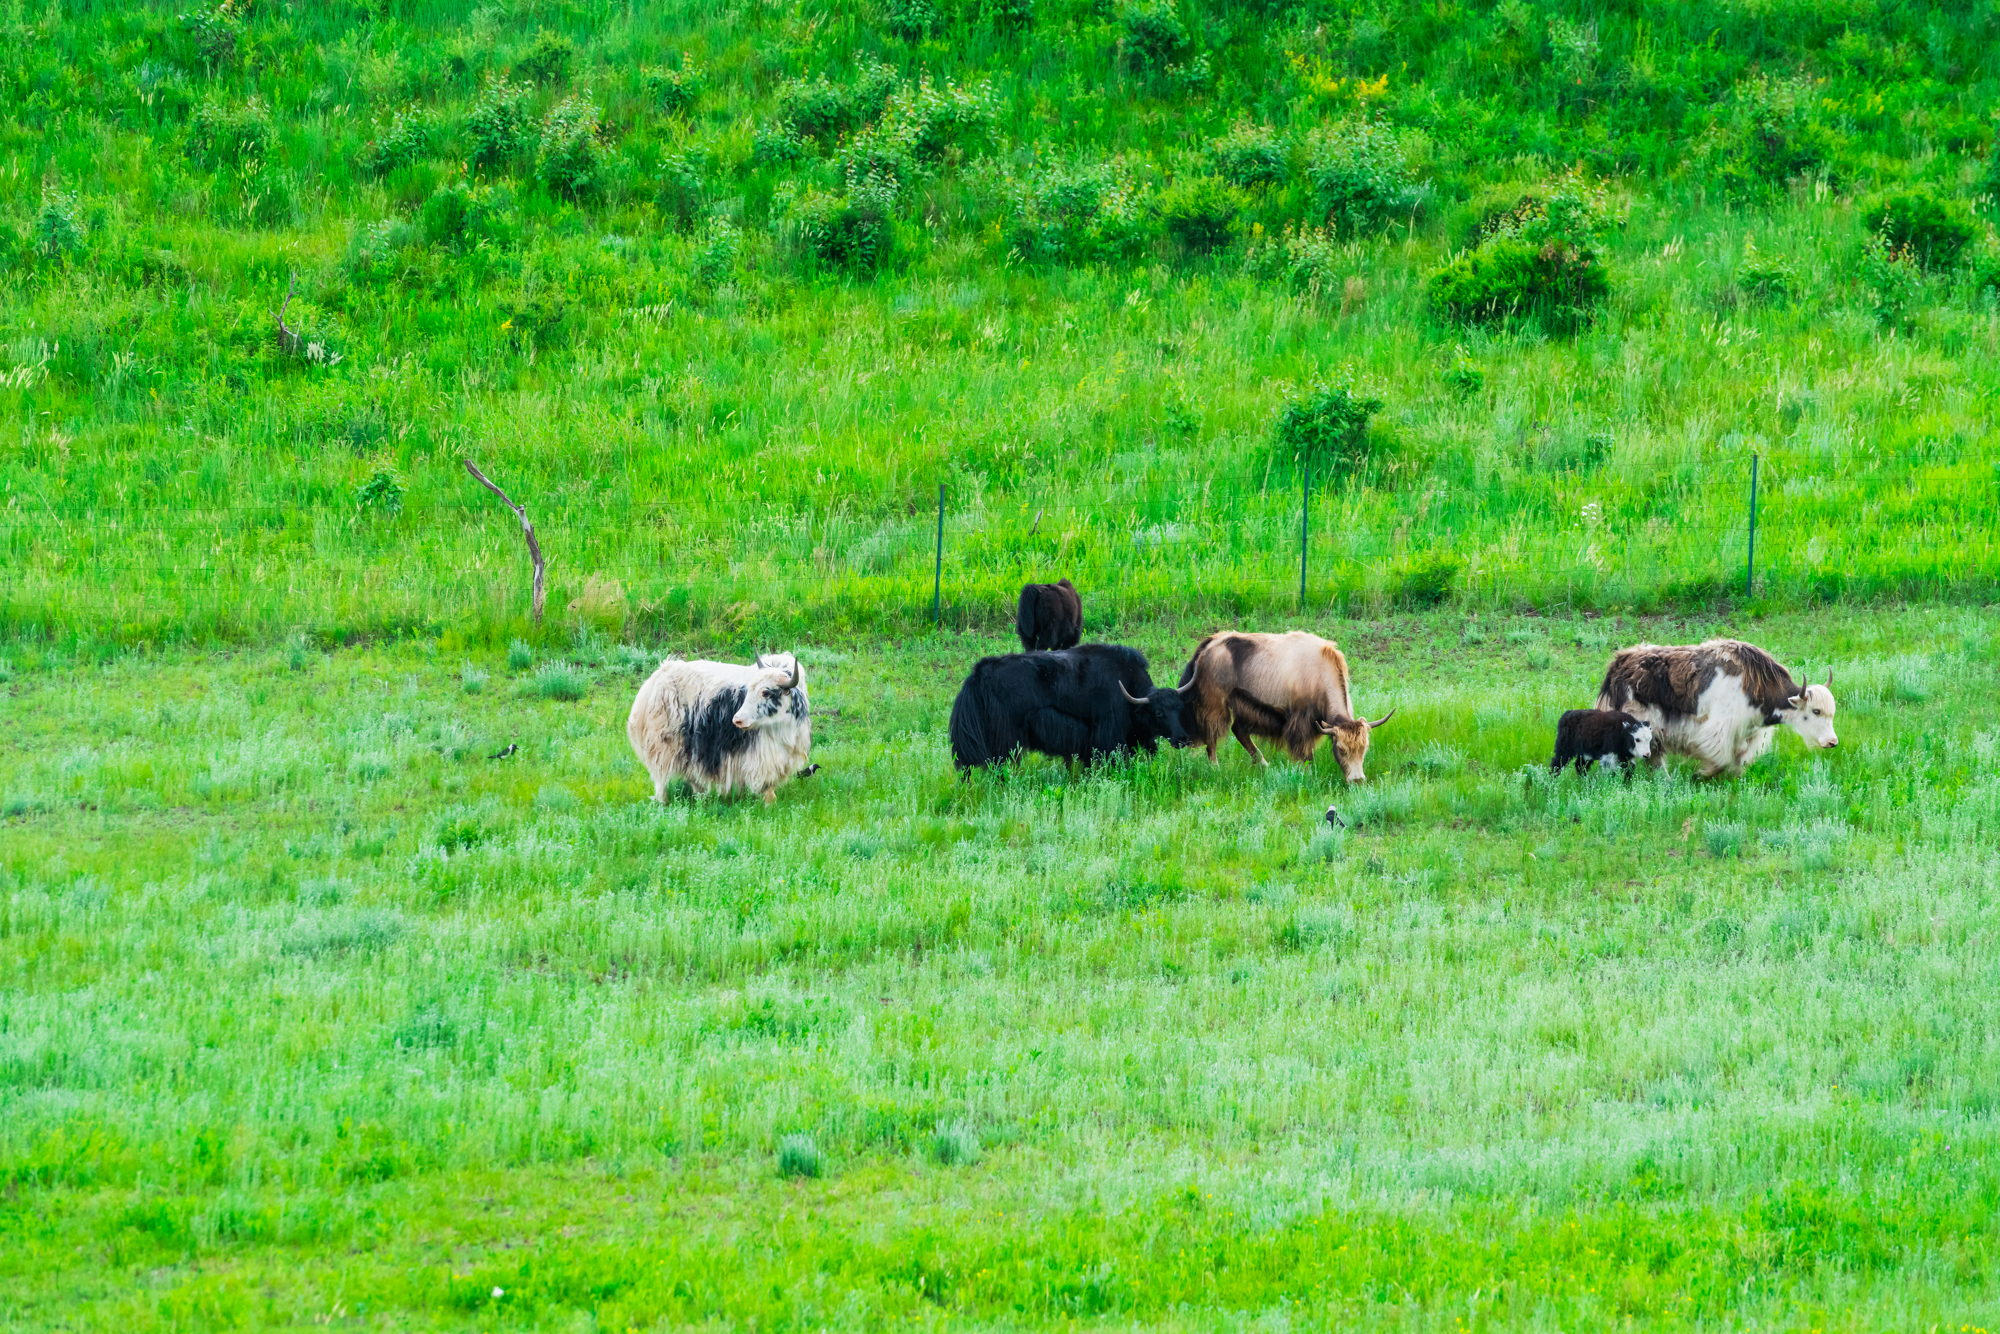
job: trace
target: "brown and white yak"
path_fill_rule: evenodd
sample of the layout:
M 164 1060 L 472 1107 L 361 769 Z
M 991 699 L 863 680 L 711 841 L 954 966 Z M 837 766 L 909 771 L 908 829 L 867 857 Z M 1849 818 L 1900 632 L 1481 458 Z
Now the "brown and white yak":
M 1704 778 L 1724 771 L 1736 775 L 1770 748 L 1779 724 L 1791 728 L 1812 748 L 1831 749 L 1839 744 L 1833 722 L 1837 706 L 1830 689 L 1830 669 L 1825 684 L 1801 684 L 1765 650 L 1741 641 L 1720 639 L 1689 646 L 1641 645 L 1619 651 L 1611 660 L 1600 688 L 1597 708 L 1621 711 L 1652 724 L 1656 765 L 1669 751 L 1694 757 Z
M 1309 763 L 1321 741 L 1329 736 L 1348 782 L 1364 781 L 1364 763 L 1373 729 L 1388 721 L 1395 709 L 1372 722 L 1358 717 L 1352 706 L 1347 661 L 1334 644 L 1302 630 L 1283 634 L 1219 632 L 1203 640 L 1180 677 L 1181 692 L 1192 697 L 1188 731 L 1215 763 L 1218 741 L 1230 731 L 1259 764 L 1267 763 L 1253 738 L 1275 738 L 1300 763 Z
M 704 661 L 665 660 L 639 690 L 628 718 L 628 739 L 653 780 L 655 800 L 664 802 L 672 780 L 684 777 L 696 793 L 741 789 L 758 792 L 769 804 L 777 786 L 796 774 L 810 772 L 811 727 L 802 668 L 791 654 L 760 657 L 750 666 Z

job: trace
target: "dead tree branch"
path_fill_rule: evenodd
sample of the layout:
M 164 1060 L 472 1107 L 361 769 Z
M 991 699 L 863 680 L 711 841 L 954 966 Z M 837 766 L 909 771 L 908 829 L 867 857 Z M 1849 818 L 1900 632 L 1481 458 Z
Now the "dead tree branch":
M 285 314 L 294 295 L 296 284 L 296 272 L 290 278 L 286 296 L 277 315 L 278 342 L 281 350 L 289 355 L 298 356 L 303 354 L 304 346 L 302 335 L 297 331 L 288 327 L 285 321 Z
M 473 477 L 502 500 L 519 520 L 533 565 L 532 616 L 534 623 L 539 626 L 543 617 L 546 593 L 545 574 L 545 562 L 532 525 L 523 508 L 511 500 L 505 492 L 484 475 L 470 459 L 464 459 L 464 466 Z

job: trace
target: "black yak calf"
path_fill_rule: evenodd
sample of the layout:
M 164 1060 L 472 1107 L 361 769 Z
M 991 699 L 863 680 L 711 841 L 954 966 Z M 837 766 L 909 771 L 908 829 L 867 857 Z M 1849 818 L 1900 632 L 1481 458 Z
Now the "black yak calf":
M 1573 709 L 1562 714 L 1558 724 L 1556 743 L 1550 771 L 1557 772 L 1572 762 L 1580 774 L 1593 765 L 1616 769 L 1650 756 L 1653 749 L 1653 729 L 1651 723 L 1619 711 L 1596 709 Z
M 1134 747 L 1153 752 L 1161 740 L 1183 747 L 1190 739 L 1183 720 L 1184 701 L 1179 691 L 1154 687 L 1143 654 L 1119 645 L 1087 644 L 1064 650 L 993 656 L 979 660 L 961 688 L 950 715 L 949 736 L 955 764 L 962 770 L 1002 762 L 1028 749 L 1067 761 L 1082 757 L 1087 762 Z
M 1053 584 L 1027 584 L 1022 590 L 1017 610 L 1017 633 L 1025 651 L 1060 650 L 1075 647 L 1081 639 L 1082 619 L 1080 596 L 1066 577 Z

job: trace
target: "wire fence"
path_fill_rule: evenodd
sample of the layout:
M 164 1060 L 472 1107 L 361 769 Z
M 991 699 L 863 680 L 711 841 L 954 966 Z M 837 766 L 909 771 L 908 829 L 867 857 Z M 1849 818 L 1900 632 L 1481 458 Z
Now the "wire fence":
M 628 610 L 670 629 L 753 624 L 981 623 L 1007 614 L 1021 582 L 1070 576 L 1096 606 L 1131 614 L 1213 608 L 1266 614 L 1516 602 L 1664 608 L 1759 596 L 1984 598 L 2000 587 L 2000 472 L 1990 462 L 1823 476 L 1750 456 L 1633 486 L 1577 473 L 1545 477 L 1512 492 L 1430 478 L 1396 491 L 1301 473 L 1248 493 L 1200 476 L 1132 478 L 1092 496 L 1006 494 L 941 481 L 923 503 L 781 507 L 718 498 L 647 500 L 584 484 L 513 493 L 532 519 L 549 562 L 552 613 L 558 620 L 596 585 L 615 585 Z M 0 549 L 14 575 L 0 605 L 12 632 L 167 633 L 176 622 L 236 634 L 335 620 L 363 628 L 526 616 L 531 581 L 517 519 L 469 479 L 459 490 L 425 489 L 391 503 L 331 490 L 296 499 L 149 509 L 129 504 L 69 510 L 17 492 L 0 516 Z

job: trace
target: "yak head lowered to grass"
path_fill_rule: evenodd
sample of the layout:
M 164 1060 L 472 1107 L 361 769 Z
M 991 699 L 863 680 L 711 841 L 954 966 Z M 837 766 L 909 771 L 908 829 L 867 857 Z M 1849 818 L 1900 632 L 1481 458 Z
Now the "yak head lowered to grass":
M 1349 783 L 1365 782 L 1364 762 L 1369 748 L 1372 730 L 1387 722 L 1396 713 L 1394 708 L 1378 719 L 1342 718 L 1331 722 L 1317 721 L 1318 731 L 1332 739 L 1334 752 Z

